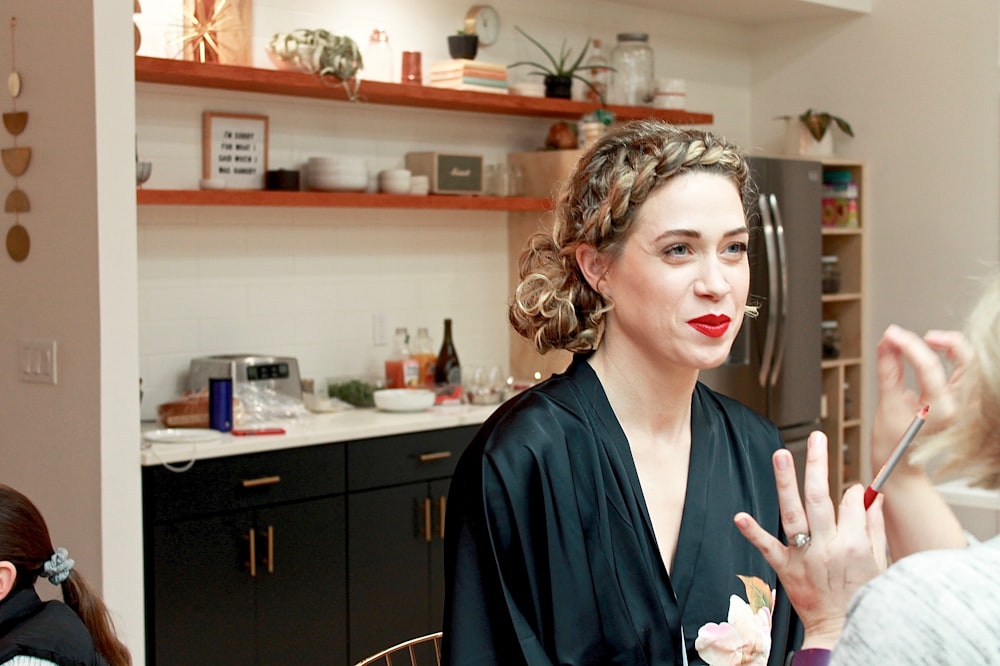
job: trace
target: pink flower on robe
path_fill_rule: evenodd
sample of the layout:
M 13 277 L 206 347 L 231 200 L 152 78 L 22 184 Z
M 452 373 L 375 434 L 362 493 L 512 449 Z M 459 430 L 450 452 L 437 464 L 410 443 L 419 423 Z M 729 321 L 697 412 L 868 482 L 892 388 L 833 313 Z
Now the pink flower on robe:
M 695 643 L 699 656 L 711 666 L 766 666 L 771 647 L 771 629 L 774 593 L 763 581 L 755 577 L 739 576 L 746 586 L 749 603 L 735 595 L 731 596 L 727 621 L 722 623 L 707 623 L 700 628 Z

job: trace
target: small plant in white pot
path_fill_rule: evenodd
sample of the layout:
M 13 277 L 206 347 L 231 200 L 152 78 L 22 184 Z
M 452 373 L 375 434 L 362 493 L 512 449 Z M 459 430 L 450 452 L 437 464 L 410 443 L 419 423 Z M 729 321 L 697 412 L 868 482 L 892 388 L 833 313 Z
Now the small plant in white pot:
M 777 117 L 787 121 L 787 143 L 789 152 L 802 155 L 819 156 L 828 156 L 834 153 L 832 132 L 828 131 L 833 123 L 845 134 L 854 138 L 854 133 L 850 124 L 842 118 L 826 112 L 817 112 L 807 108 L 807 111 L 795 117 L 787 115 Z

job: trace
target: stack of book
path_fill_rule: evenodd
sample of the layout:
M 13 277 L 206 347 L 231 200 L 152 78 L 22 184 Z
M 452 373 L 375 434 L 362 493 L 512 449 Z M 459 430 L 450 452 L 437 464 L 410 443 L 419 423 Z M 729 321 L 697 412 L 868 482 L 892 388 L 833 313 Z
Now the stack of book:
M 505 65 L 464 59 L 455 59 L 447 61 L 433 63 L 431 67 L 430 86 L 469 91 L 508 94 L 507 69 Z

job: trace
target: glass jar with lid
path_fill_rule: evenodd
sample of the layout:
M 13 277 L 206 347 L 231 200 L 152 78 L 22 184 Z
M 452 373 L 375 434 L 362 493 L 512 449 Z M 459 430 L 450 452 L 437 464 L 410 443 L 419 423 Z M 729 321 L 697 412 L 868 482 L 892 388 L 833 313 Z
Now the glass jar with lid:
M 617 37 L 617 43 L 611 54 L 612 73 L 609 100 L 611 104 L 642 106 L 652 104 L 655 83 L 654 70 L 654 53 L 648 42 L 648 33 L 619 33 Z
M 839 323 L 835 320 L 825 320 L 821 322 L 822 359 L 835 359 L 840 357 L 841 353 L 841 337 L 839 329 Z
M 839 258 L 835 255 L 824 255 L 821 260 L 822 264 L 821 281 L 823 294 L 831 294 L 838 293 L 841 288 L 841 271 L 839 265 Z

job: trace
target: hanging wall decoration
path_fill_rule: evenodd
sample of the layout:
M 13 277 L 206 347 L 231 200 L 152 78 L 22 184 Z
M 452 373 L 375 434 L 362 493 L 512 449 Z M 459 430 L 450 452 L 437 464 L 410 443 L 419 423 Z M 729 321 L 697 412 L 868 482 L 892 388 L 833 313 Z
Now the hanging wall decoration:
M 250 66 L 252 62 L 252 0 L 184 0 L 183 54 L 185 59 L 200 62 Z
M 27 257 L 30 249 L 30 238 L 26 229 L 20 223 L 20 214 L 30 212 L 30 203 L 26 194 L 19 186 L 19 178 L 27 171 L 31 158 L 31 148 L 18 146 L 18 137 L 25 131 L 28 121 L 28 112 L 17 110 L 17 100 L 21 93 L 23 80 L 16 66 L 15 34 L 17 21 L 16 16 L 10 19 L 11 41 L 11 69 L 8 79 L 8 91 L 12 100 L 12 111 L 3 113 L 3 123 L 6 130 L 13 138 L 13 146 L 3 148 L 0 152 L 4 168 L 14 179 L 14 187 L 5 198 L 4 211 L 14 215 L 15 222 L 7 232 L 6 245 L 9 256 L 16 262 L 24 261 Z

